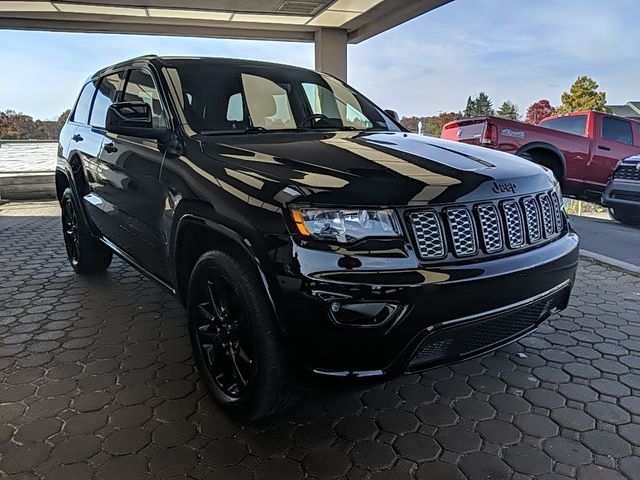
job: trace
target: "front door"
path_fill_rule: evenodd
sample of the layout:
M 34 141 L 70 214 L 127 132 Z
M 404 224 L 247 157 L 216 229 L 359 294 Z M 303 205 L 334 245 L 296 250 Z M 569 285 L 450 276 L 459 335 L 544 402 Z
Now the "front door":
M 619 160 L 635 154 L 640 153 L 640 148 L 634 145 L 640 144 L 640 139 L 636 138 L 634 143 L 633 123 L 625 119 L 599 115 L 595 124 L 594 146 L 593 156 L 586 173 L 585 183 L 591 188 L 598 190 L 604 190 L 608 182 L 609 177 L 613 172 Z

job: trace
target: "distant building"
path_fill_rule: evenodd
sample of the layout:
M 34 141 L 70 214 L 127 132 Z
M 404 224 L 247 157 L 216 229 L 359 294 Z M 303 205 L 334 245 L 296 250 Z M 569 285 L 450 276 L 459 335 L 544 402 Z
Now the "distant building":
M 633 119 L 640 120 L 640 101 L 631 101 L 623 105 L 608 105 L 606 106 L 612 114 L 619 116 Z

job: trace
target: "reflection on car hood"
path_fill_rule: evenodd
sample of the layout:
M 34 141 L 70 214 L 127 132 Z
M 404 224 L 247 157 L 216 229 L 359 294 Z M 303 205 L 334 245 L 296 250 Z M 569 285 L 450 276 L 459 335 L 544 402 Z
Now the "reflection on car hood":
M 303 133 L 279 133 L 201 137 L 202 149 L 207 156 L 227 164 L 226 173 L 237 180 L 244 175 L 281 184 L 298 190 L 306 201 L 319 204 L 368 205 L 383 205 L 396 206 L 473 201 L 505 197 L 550 189 L 553 184 L 552 177 L 540 167 L 528 161 L 512 155 L 484 148 L 406 133 L 377 132 Z

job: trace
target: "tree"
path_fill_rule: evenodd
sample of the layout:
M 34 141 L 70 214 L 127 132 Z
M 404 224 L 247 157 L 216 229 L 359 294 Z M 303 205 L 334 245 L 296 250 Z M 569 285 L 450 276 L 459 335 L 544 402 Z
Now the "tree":
M 11 139 L 32 139 L 36 140 L 53 139 L 57 139 L 60 131 L 69 113 L 68 109 L 55 120 L 35 120 L 31 117 L 22 113 L 11 110 L 0 111 L 0 138 Z
M 500 117 L 513 120 L 519 120 L 520 115 L 518 107 L 511 101 L 508 100 L 503 102 L 496 114 Z
M 67 120 L 70 114 L 70 109 L 66 109 L 59 117 L 58 116 L 57 123 L 61 129 L 62 128 Z
M 421 119 L 420 117 L 413 116 L 411 117 L 402 117 L 400 121 L 401 124 L 410 131 L 416 133 L 417 133 L 418 129 L 418 124 Z
M 558 108 L 558 112 L 563 113 L 568 113 L 579 110 L 586 110 L 607 111 L 606 106 L 606 92 L 598 92 L 599 84 L 587 76 L 580 76 L 572 85 L 569 92 L 564 92 L 561 97 L 562 105 Z
M 475 115 L 476 107 L 475 102 L 469 95 L 467 102 L 464 112 L 464 116 L 466 117 L 470 117 Z
M 456 113 L 454 112 L 442 112 L 437 115 L 424 118 L 424 132 L 428 135 L 438 137 L 441 135 L 442 129 L 444 125 L 452 121 L 462 118 L 461 112 Z
M 549 100 L 545 99 L 541 99 L 528 107 L 526 114 L 525 122 L 532 124 L 537 125 L 544 119 L 556 113 L 556 109 L 550 104 Z
M 483 116 L 490 116 L 495 114 L 491 100 L 485 92 L 481 91 L 475 99 L 473 99 L 469 96 L 467 101 L 467 105 L 464 112 L 464 117 Z

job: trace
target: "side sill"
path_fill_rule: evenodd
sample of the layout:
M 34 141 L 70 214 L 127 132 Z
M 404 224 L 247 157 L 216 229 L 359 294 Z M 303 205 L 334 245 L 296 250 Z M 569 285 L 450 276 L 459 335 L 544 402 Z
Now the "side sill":
M 99 237 L 99 240 L 103 242 L 107 246 L 117 255 L 133 267 L 144 275 L 170 291 L 174 295 L 176 295 L 176 291 L 174 288 L 154 274 L 150 272 L 143 267 L 132 257 L 128 254 L 122 250 L 111 241 L 103 237 Z

